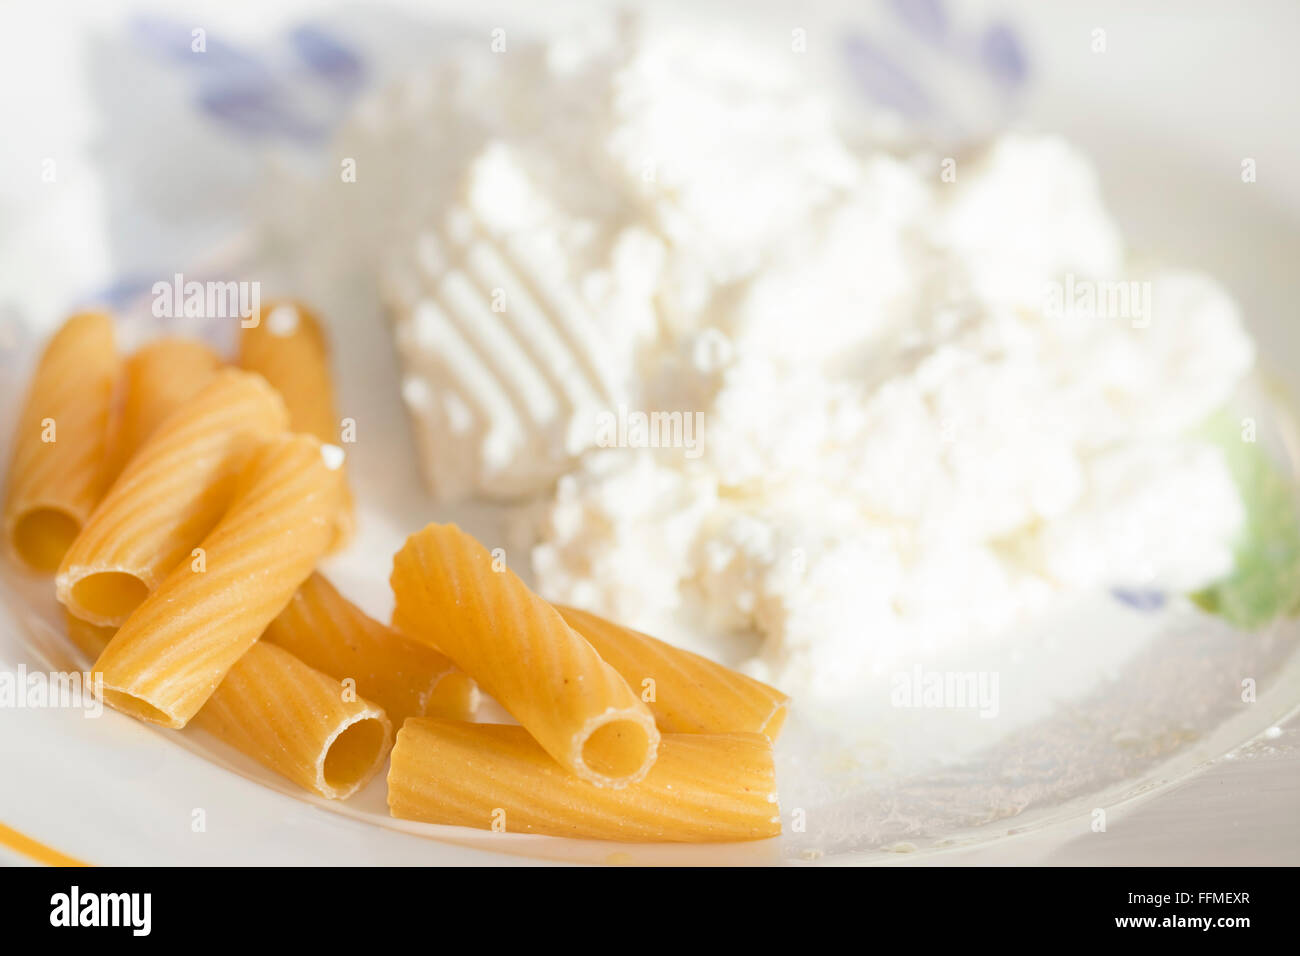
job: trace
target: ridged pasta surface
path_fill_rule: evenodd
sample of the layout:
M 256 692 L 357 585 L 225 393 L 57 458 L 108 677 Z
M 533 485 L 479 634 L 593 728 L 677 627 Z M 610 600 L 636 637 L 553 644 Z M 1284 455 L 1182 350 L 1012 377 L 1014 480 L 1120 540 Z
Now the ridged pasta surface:
M 182 561 L 188 562 L 192 552 L 230 506 L 240 472 L 254 448 L 286 427 L 287 416 L 279 396 L 258 376 L 232 369 L 217 373 L 210 384 L 167 419 L 136 454 L 90 518 L 63 559 L 56 582 L 58 599 L 81 618 L 100 624 L 119 624 Z
M 523 724 L 556 760 L 589 782 L 620 787 L 643 777 L 653 762 L 658 736 L 651 713 L 622 678 L 551 606 L 531 592 L 508 567 L 455 525 L 431 525 L 411 536 L 395 557 L 391 581 L 395 596 L 394 626 L 404 634 L 427 641 L 445 653 Z
M 65 609 L 64 616 L 69 640 L 93 661 L 98 658 L 116 631 L 116 627 L 96 625 L 79 618 Z
M 398 726 L 408 717 L 430 715 L 467 720 L 473 715 L 477 692 L 473 683 L 449 658 L 428 646 L 409 639 L 366 614 L 341 595 L 327 579 L 315 572 L 307 579 L 268 628 L 262 639 L 284 648 L 309 665 L 339 680 L 353 679 L 358 693 L 379 703 Z
M 169 338 L 147 343 L 126 359 L 118 411 L 109 442 L 106 472 L 110 481 L 117 476 L 145 441 L 169 415 L 201 391 L 221 366 L 221 359 L 209 346 L 196 340 Z
M 770 740 L 757 734 L 664 735 L 654 767 L 641 782 L 618 790 L 594 787 L 565 771 L 520 727 L 419 718 L 406 721 L 397 736 L 388 779 L 388 801 L 393 816 L 433 823 L 580 838 L 641 842 L 716 842 L 760 839 L 779 835 L 781 829 Z
M 392 725 L 381 707 L 363 698 L 348 698 L 340 682 L 306 665 L 285 649 L 259 642 L 238 660 L 191 723 L 221 739 L 263 765 L 315 793 L 331 799 L 344 799 L 366 784 L 379 770 L 392 744 Z
M 7 543 L 19 560 L 34 570 L 52 573 L 105 490 L 105 456 L 114 389 L 121 365 L 110 316 L 99 312 L 85 312 L 71 316 L 48 343 L 33 377 L 15 427 L 4 513 L 4 530 Z
M 312 311 L 297 302 L 270 302 L 262 309 L 256 326 L 241 329 L 239 344 L 239 363 L 242 368 L 262 375 L 283 397 L 288 409 L 291 429 L 313 435 L 325 443 L 339 443 L 341 422 L 338 412 L 327 339 L 318 319 Z M 331 548 L 338 549 L 346 544 L 354 530 L 354 508 L 350 488 L 344 481 L 344 503 L 339 516 L 338 536 Z
M 744 732 L 763 733 L 774 741 L 785 719 L 789 698 L 783 692 L 708 659 L 584 611 L 557 605 L 556 610 L 646 700 L 661 730 L 667 733 L 713 733 Z
M 180 564 L 127 620 L 95 664 L 103 674 L 107 702 L 137 717 L 180 728 L 197 712 L 231 668 L 287 604 L 329 545 L 341 495 L 341 476 L 326 463 L 319 441 L 308 435 L 289 435 L 269 440 L 255 451 L 243 472 L 232 506 L 202 543 L 202 558 Z

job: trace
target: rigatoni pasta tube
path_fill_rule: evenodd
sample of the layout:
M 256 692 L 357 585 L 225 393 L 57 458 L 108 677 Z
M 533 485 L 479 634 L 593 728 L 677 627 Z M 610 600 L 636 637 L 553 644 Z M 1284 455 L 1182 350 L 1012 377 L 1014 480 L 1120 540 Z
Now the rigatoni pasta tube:
M 106 703 L 136 717 L 174 728 L 183 727 L 205 702 L 230 669 L 287 604 L 329 545 L 341 497 L 341 448 L 322 445 L 310 435 L 285 435 L 267 441 L 251 455 L 229 510 L 201 544 L 201 557 L 179 564 L 125 622 L 94 666 L 102 675 Z
M 232 369 L 219 372 L 207 387 L 173 414 L 145 443 L 103 499 L 65 555 L 56 578 L 57 598 L 77 616 L 96 624 L 119 626 L 179 563 L 190 559 L 192 550 L 214 526 L 229 505 L 242 467 L 257 444 L 284 430 L 288 418 L 280 397 L 258 376 Z
M 145 441 L 169 415 L 201 390 L 221 366 L 221 358 L 208 346 L 196 339 L 165 338 L 147 344 L 125 359 L 118 411 L 108 444 L 107 476 L 110 481 L 117 476 Z
M 468 720 L 474 713 L 478 693 L 475 683 L 447 657 L 425 645 L 404 637 L 393 629 L 373 619 L 347 600 L 320 573 L 312 574 L 267 629 L 262 639 L 284 648 L 312 667 L 339 680 L 354 679 L 357 693 L 380 704 L 398 727 L 407 717 L 429 715 Z
M 381 706 L 346 693 L 340 682 L 312 668 L 281 647 L 259 642 L 237 661 L 191 723 L 221 739 L 268 768 L 323 797 L 342 800 L 363 787 L 381 767 L 392 743 L 392 725 Z
M 4 534 L 9 547 L 24 564 L 40 572 L 53 572 L 99 500 L 105 488 L 105 451 L 114 391 L 120 365 L 111 318 L 99 312 L 85 312 L 71 316 L 48 343 L 31 382 L 15 428 L 4 511 Z
M 779 835 L 781 829 L 771 742 L 758 734 L 671 734 L 663 736 L 656 762 L 642 782 L 620 789 L 596 788 L 564 771 L 522 727 L 416 718 L 407 720 L 397 735 L 388 778 L 388 801 L 392 816 L 424 822 L 567 837 L 640 842 L 720 842 L 762 839 Z
M 790 697 L 783 692 L 696 654 L 678 648 L 585 611 L 557 605 L 556 610 L 646 700 L 661 731 L 668 733 L 712 733 L 745 732 L 761 733 L 774 740 L 784 722 Z
M 283 396 L 289 412 L 291 429 L 313 435 L 325 443 L 339 443 L 341 421 L 338 415 L 335 390 L 331 373 L 328 344 L 320 322 L 310 310 L 300 304 L 286 301 L 270 303 L 262 309 L 255 324 L 244 327 L 240 332 L 238 361 L 241 368 L 261 374 Z M 343 546 L 351 536 L 354 522 L 352 497 L 345 480 L 343 506 L 340 511 L 338 533 L 333 549 Z
M 430 525 L 410 537 L 395 557 L 391 581 L 395 596 L 394 626 L 405 635 L 427 641 L 447 655 L 522 724 L 557 762 L 588 782 L 607 787 L 623 787 L 644 777 L 654 761 L 659 735 L 650 712 L 624 680 L 550 605 L 532 593 L 514 573 L 498 561 L 478 542 L 454 525 Z
M 65 609 L 65 622 L 69 638 L 80 650 L 93 660 L 98 658 L 116 631 L 115 627 L 97 625 L 80 619 Z

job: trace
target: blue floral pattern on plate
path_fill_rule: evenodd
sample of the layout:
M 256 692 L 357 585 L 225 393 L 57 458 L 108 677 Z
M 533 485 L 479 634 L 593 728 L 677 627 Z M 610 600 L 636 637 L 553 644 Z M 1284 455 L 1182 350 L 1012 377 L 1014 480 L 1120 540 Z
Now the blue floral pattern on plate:
M 1118 601 L 1138 611 L 1146 613 L 1153 613 L 1164 608 L 1167 602 L 1167 597 L 1162 591 L 1147 589 L 1115 588 L 1111 592 L 1113 597 Z
M 965 137 L 982 128 L 1001 125 L 1013 108 L 1030 77 L 1029 60 L 1019 33 L 1005 20 L 972 21 L 943 0 L 880 0 L 879 15 L 867 26 L 856 26 L 844 32 L 839 46 L 849 81 L 876 105 L 897 112 L 912 122 L 950 136 Z M 951 95 L 958 84 L 963 96 Z
M 279 46 L 266 51 L 241 48 L 220 37 L 204 33 L 201 50 L 195 50 L 194 28 L 155 16 L 137 17 L 130 25 L 135 42 L 156 57 L 193 71 L 194 101 L 205 114 L 243 135 L 259 139 L 279 137 L 307 145 L 324 142 L 352 99 L 365 86 L 366 70 L 363 58 L 347 44 L 322 27 L 309 23 L 296 26 L 284 37 L 288 55 Z

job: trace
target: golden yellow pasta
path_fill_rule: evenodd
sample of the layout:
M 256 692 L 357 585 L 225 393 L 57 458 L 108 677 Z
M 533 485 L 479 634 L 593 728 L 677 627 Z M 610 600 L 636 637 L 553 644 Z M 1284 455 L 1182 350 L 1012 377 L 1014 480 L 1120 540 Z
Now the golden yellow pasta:
M 343 799 L 360 789 L 378 772 L 392 744 L 392 725 L 381 706 L 348 694 L 340 682 L 312 668 L 281 647 L 259 642 L 237 661 L 191 723 L 231 745 L 273 771 L 326 798 Z
M 106 472 L 109 482 L 116 477 L 145 441 L 170 414 L 201 391 L 221 366 L 221 358 L 204 343 L 190 339 L 166 338 L 147 344 L 126 359 L 118 411 L 108 444 L 108 461 Z
M 320 322 L 310 310 L 297 302 L 271 302 L 261 310 L 256 324 L 241 330 L 238 361 L 242 368 L 261 374 L 283 397 L 289 410 L 290 426 L 294 431 L 309 433 L 325 443 L 339 444 L 341 420 L 338 415 L 334 385 L 331 377 L 328 344 Z M 344 483 L 345 505 L 340 511 L 338 536 L 332 548 L 342 547 L 351 536 L 355 524 L 351 492 Z
M 10 548 L 23 563 L 37 571 L 53 573 L 105 490 L 105 453 L 114 389 L 120 367 L 111 318 L 100 312 L 84 312 L 71 316 L 49 342 L 36 370 L 16 425 L 4 512 L 4 533 Z
M 97 659 L 118 628 L 98 625 L 82 620 L 65 609 L 65 620 L 69 638 L 80 650 L 93 660 Z
M 625 786 L 643 778 L 654 762 L 659 733 L 649 710 L 613 668 L 548 605 L 474 539 L 454 525 L 432 524 L 411 536 L 395 557 L 391 580 L 396 602 L 393 625 L 404 634 L 425 641 L 445 653 L 520 722 L 559 763 L 588 782 L 607 787 Z
M 174 728 L 183 727 L 210 696 L 229 670 L 281 612 L 331 543 L 341 497 L 342 450 L 305 435 L 284 435 L 267 441 L 255 451 L 241 475 L 231 507 L 202 542 L 200 555 L 177 566 L 129 617 L 98 659 L 94 670 L 102 671 L 106 703 L 133 716 Z
M 556 609 L 573 629 L 583 636 L 648 704 L 661 731 L 668 733 L 716 733 L 745 732 L 762 733 L 774 741 L 786 718 L 789 696 L 778 690 L 696 654 L 678 648 L 585 611 L 556 604 Z
M 34 375 L 17 427 L 3 513 L 5 540 L 23 563 L 55 574 L 70 641 L 95 662 L 96 690 L 116 710 L 172 729 L 199 728 L 322 798 L 345 799 L 372 781 L 391 752 L 387 800 L 393 817 L 502 831 L 621 841 L 718 842 L 765 839 L 781 833 L 772 744 L 785 719 L 790 699 L 772 687 L 586 611 L 552 606 L 530 591 L 495 553 L 453 525 L 431 524 L 410 536 L 394 557 L 390 582 L 396 602 L 390 627 L 367 616 L 315 570 L 318 560 L 348 537 L 353 521 L 325 338 L 314 314 L 284 302 L 270 307 L 241 338 L 240 369 L 222 369 L 219 357 L 202 343 L 166 338 L 120 361 L 109 316 L 91 312 L 73 315 L 51 339 Z M 472 723 L 482 685 L 522 726 Z
M 304 582 L 289 603 L 267 629 L 262 639 L 287 649 L 306 664 L 339 680 L 353 679 L 357 693 L 378 703 L 398 726 L 409 716 L 435 715 L 454 719 L 472 718 L 478 697 L 476 684 L 447 657 L 429 647 L 404 637 L 393 629 L 373 619 L 347 600 L 318 572 Z
M 180 562 L 188 562 L 192 552 L 229 506 L 243 464 L 257 444 L 284 430 L 288 416 L 278 395 L 257 375 L 232 369 L 217 372 L 208 385 L 162 424 L 132 459 L 66 553 L 56 577 L 57 598 L 77 616 L 94 624 L 120 625 Z
M 392 816 L 433 823 L 568 837 L 641 842 L 720 842 L 762 839 L 779 835 L 781 831 L 771 741 L 758 734 L 665 734 L 655 763 L 643 781 L 621 789 L 596 788 L 563 770 L 522 727 L 417 718 L 407 720 L 398 733 L 388 778 L 388 802 Z

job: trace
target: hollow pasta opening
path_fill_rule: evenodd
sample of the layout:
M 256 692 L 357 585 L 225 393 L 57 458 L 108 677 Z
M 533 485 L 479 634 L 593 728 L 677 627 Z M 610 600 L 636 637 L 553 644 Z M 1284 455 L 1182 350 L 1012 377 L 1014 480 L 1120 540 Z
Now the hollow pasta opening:
M 348 792 L 364 780 L 375 766 L 385 743 L 386 729 L 382 721 L 372 718 L 366 718 L 350 725 L 336 737 L 326 754 L 323 768 L 324 782 L 331 789 Z
M 114 708 L 132 717 L 171 728 L 175 728 L 179 726 L 176 720 L 171 716 L 143 700 L 131 694 L 111 689 L 105 688 L 103 694 L 104 701 Z
M 23 513 L 14 524 L 13 541 L 15 549 L 22 560 L 36 570 L 49 573 L 56 571 L 64 555 L 81 529 L 80 521 L 66 512 L 56 508 L 38 507 Z
M 637 721 L 615 719 L 601 725 L 594 730 L 583 743 L 582 752 L 583 763 L 592 771 L 601 775 L 616 778 L 632 776 L 642 768 L 651 746 L 650 736 L 645 726 Z
M 123 572 L 102 572 L 88 575 L 76 582 L 71 589 L 71 601 L 85 612 L 104 619 L 121 620 L 128 616 L 148 595 L 149 591 L 144 582 L 134 575 Z

